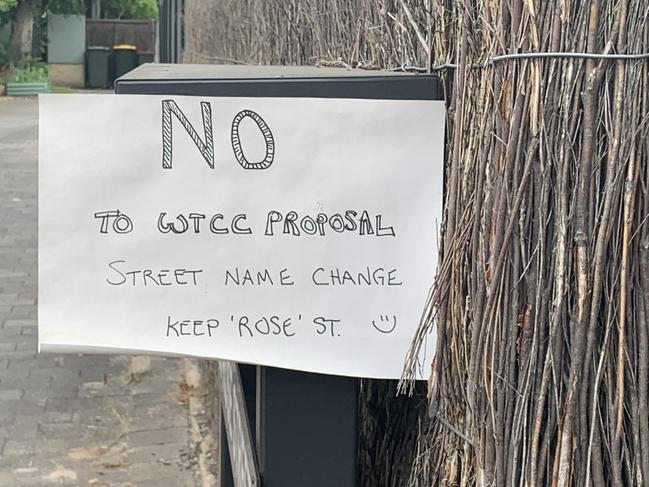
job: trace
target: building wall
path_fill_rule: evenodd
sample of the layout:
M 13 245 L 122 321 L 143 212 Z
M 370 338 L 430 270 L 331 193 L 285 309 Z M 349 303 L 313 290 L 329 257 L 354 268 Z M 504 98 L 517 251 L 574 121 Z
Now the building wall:
M 85 64 L 55 64 L 49 63 L 49 79 L 51 84 L 76 88 L 83 88 L 85 80 Z
M 85 78 L 85 52 L 86 48 L 85 17 L 80 15 L 50 15 L 48 19 L 48 51 L 49 77 L 52 84 L 74 87 L 83 87 Z
M 78 15 L 49 15 L 48 22 L 48 62 L 58 64 L 83 64 L 86 46 L 85 43 L 85 17 Z

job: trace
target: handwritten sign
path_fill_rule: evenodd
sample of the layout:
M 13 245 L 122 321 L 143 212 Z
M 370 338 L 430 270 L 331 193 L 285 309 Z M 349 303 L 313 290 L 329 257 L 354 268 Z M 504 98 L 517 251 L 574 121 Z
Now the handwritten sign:
M 39 242 L 39 338 L 41 352 L 142 353 L 198 356 L 347 376 L 398 378 L 434 275 L 437 254 L 436 229 L 441 219 L 444 106 L 440 102 L 383 100 L 174 97 L 127 95 L 46 95 L 40 97 Z M 421 356 L 422 372 L 427 370 L 434 338 Z

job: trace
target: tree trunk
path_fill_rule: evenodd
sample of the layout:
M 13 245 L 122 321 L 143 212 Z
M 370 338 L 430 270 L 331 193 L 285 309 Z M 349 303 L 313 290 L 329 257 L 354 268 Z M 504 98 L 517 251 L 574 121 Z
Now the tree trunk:
M 32 49 L 33 17 L 30 3 L 27 1 L 21 1 L 18 6 L 15 16 L 13 20 L 10 44 L 14 62 L 19 61 L 30 55 Z

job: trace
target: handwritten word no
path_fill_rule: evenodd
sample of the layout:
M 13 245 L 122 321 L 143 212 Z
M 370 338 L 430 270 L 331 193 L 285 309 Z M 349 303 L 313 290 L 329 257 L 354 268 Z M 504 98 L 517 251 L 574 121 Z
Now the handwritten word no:
M 268 126 L 259 114 L 251 110 L 242 110 L 233 117 L 231 128 L 231 143 L 235 158 L 241 167 L 245 169 L 268 169 L 274 161 L 275 147 L 274 138 Z M 173 132 L 172 115 L 178 120 L 189 136 L 210 168 L 214 170 L 214 138 L 212 120 L 212 110 L 210 102 L 200 102 L 204 135 L 201 137 L 189 120 L 174 100 L 162 100 L 162 168 L 167 169 L 172 169 L 173 145 Z M 264 138 L 266 151 L 265 156 L 260 162 L 249 162 L 244 153 L 239 132 L 240 122 L 249 117 L 257 126 Z

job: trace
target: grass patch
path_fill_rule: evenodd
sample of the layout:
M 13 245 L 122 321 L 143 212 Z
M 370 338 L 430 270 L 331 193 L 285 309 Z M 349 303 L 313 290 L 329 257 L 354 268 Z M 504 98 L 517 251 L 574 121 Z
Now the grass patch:
M 50 91 L 51 93 L 64 94 L 70 94 L 75 93 L 78 91 L 74 89 L 69 87 L 63 86 L 57 86 L 53 85 L 55 86 L 51 86 Z

